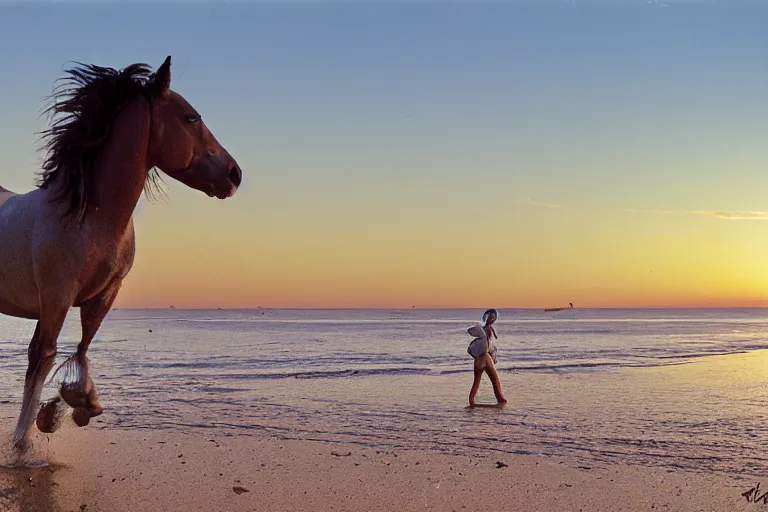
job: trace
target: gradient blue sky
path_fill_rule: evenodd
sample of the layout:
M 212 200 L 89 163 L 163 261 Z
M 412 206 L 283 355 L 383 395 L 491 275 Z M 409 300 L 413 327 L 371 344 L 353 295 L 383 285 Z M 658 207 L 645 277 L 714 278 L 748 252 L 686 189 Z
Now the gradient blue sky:
M 535 306 L 578 302 L 591 305 L 659 305 L 709 301 L 734 302 L 768 300 L 768 223 L 722 217 L 761 217 L 768 207 L 768 9 L 741 2 L 576 2 L 541 3 L 469 2 L 220 3 L 0 4 L 0 155 L 0 184 L 19 191 L 30 190 L 38 159 L 34 132 L 45 127 L 37 112 L 67 60 L 120 67 L 139 60 L 158 66 L 166 55 L 173 55 L 173 87 L 197 107 L 216 136 L 238 160 L 245 173 L 243 189 L 231 200 L 220 204 L 176 184 L 169 184 L 169 204 L 142 206 L 137 219 L 139 258 L 121 299 L 125 305 L 162 305 L 169 301 L 190 305 L 477 305 L 491 299 L 501 306 Z M 243 271 L 232 278 L 207 272 L 224 257 Z M 496 283 L 492 292 L 465 292 L 477 280 Z M 190 274 L 204 273 L 190 289 L 180 285 Z

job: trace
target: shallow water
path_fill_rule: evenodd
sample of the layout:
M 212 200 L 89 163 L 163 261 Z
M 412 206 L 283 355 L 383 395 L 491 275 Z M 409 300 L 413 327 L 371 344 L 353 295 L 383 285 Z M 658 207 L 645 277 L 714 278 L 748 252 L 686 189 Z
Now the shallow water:
M 547 313 L 540 311 L 502 310 L 497 324 L 500 374 L 509 405 L 504 409 L 464 409 L 472 377 L 466 328 L 481 317 L 482 310 L 312 310 L 191 311 L 171 310 L 118 310 L 111 312 L 90 351 L 92 372 L 106 412 L 101 419 L 112 428 L 183 429 L 214 430 L 220 434 L 262 431 L 286 438 L 315 439 L 443 450 L 455 453 L 504 452 L 567 455 L 589 466 L 616 462 L 765 476 L 768 470 L 761 453 L 766 425 L 768 365 L 768 310 L 582 310 Z M 26 361 L 26 345 L 35 323 L 2 316 L 0 320 L 0 357 L 5 371 L 0 375 L 0 403 L 18 407 Z M 76 310 L 66 324 L 59 347 L 61 361 L 73 351 L 79 335 Z M 494 398 L 486 380 L 479 394 L 487 402 Z

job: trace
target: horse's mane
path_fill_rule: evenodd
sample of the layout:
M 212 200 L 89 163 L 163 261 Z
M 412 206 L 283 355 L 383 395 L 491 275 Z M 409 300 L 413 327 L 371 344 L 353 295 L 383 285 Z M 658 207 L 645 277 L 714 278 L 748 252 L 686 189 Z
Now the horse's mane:
M 38 181 L 39 188 L 45 188 L 58 179 L 63 180 L 63 189 L 54 200 L 68 200 L 67 216 L 73 214 L 83 219 L 95 193 L 94 165 L 97 157 L 108 139 L 117 115 L 130 101 L 143 94 L 150 94 L 154 76 L 148 65 L 140 63 L 130 65 L 121 70 L 105 67 L 76 63 L 75 67 L 65 71 L 66 76 L 58 80 L 53 93 L 48 98 L 51 104 L 43 111 L 51 117 L 50 128 L 41 133 L 46 154 Z M 145 186 L 145 191 L 151 198 L 158 185 L 159 175 L 152 168 Z

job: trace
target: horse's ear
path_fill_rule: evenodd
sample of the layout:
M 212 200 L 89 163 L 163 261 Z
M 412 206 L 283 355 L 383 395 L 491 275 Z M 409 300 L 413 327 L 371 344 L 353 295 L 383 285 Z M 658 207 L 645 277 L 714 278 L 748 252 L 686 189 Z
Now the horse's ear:
M 156 92 L 160 97 L 165 98 L 169 96 L 170 92 L 171 73 L 170 69 L 171 63 L 171 56 L 168 56 L 157 70 L 154 77 L 154 85 Z

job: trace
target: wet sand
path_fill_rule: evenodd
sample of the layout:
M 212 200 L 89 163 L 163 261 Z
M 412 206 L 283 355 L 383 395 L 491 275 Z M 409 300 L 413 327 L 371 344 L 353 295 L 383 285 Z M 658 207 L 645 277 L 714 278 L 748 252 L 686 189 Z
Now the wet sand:
M 67 428 L 49 436 L 39 435 L 33 459 L 50 465 L 31 469 L 0 468 L 0 510 L 32 512 L 123 511 L 366 511 L 476 511 L 638 511 L 642 510 L 699 511 L 761 510 L 763 503 L 748 502 L 742 494 L 758 483 L 724 476 L 626 465 L 584 466 L 555 457 L 504 454 L 476 457 L 451 455 L 425 450 L 405 450 L 304 440 L 289 441 L 253 436 L 188 435 L 164 431 L 124 431 L 96 425 L 81 429 Z M 3 463 L 8 463 L 9 451 L 3 448 Z

